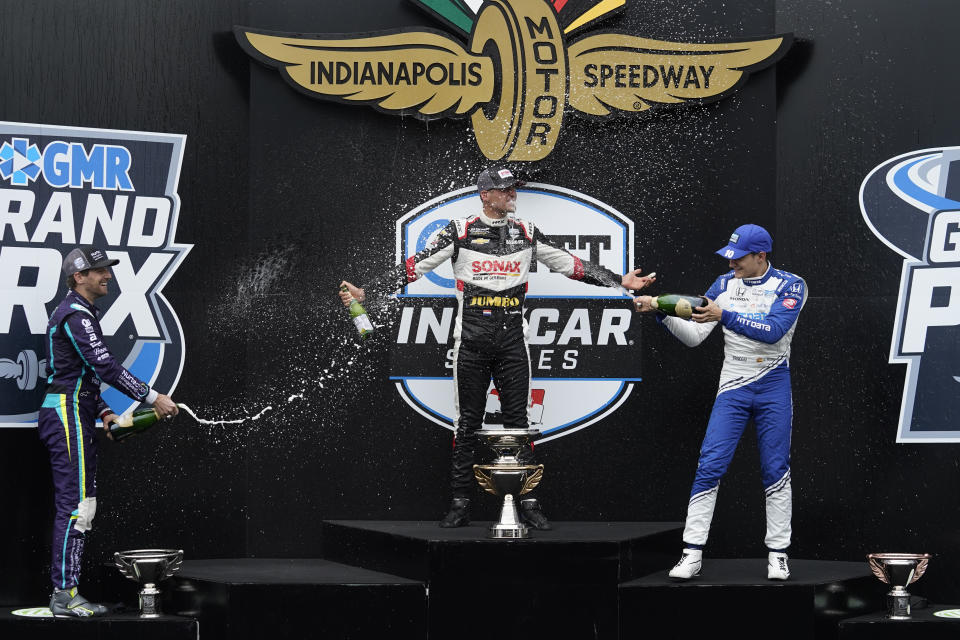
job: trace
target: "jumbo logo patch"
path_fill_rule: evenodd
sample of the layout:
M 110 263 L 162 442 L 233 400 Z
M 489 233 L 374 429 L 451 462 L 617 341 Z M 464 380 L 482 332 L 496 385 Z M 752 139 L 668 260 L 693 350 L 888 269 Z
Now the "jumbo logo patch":
M 185 139 L 182 135 L 0 122 L 0 427 L 34 427 L 45 390 L 46 360 L 44 337 L 48 316 L 67 292 L 61 269 L 63 256 L 78 245 L 93 245 L 104 249 L 108 258 L 121 260 L 111 268 L 114 278 L 107 295 L 95 302 L 102 312 L 103 338 L 114 357 L 139 378 L 165 394 L 174 391 L 184 364 L 184 338 L 178 317 L 160 292 L 192 246 L 174 242 L 179 210 L 177 188 Z M 138 404 L 109 386 L 102 397 L 119 414 Z
M 910 152 L 887 161 L 875 168 L 863 181 L 860 192 L 861 213 L 871 231 L 886 245 L 904 258 L 890 359 L 890 363 L 907 363 L 907 370 L 896 442 L 960 442 L 960 417 L 954 409 L 960 389 L 960 146 Z
M 746 81 L 750 73 L 776 63 L 793 41 L 789 34 L 760 39 L 704 43 L 659 41 L 616 32 L 597 33 L 568 43 L 567 38 L 625 7 L 625 0 L 485 0 L 411 0 L 445 24 L 454 35 L 430 29 L 404 29 L 372 33 L 304 35 L 235 27 L 237 41 L 252 58 L 278 70 L 291 86 L 310 97 L 371 106 L 391 114 L 412 114 L 422 119 L 469 117 L 479 149 L 490 160 L 535 161 L 545 158 L 556 145 L 567 107 L 588 116 L 605 117 L 617 112 L 639 112 L 693 102 L 708 103 L 730 95 Z
M 618 290 L 574 281 L 541 265 L 531 266 L 526 308 L 532 380 L 529 413 L 531 427 L 542 431 L 541 443 L 598 423 L 617 409 L 640 381 L 640 330 L 633 322 L 632 298 Z M 456 307 L 454 276 L 449 261 L 407 286 L 398 294 L 402 309 L 392 337 L 391 376 L 399 393 L 413 410 L 437 425 L 453 430 L 454 392 L 452 377 L 453 337 Z M 619 274 L 633 268 L 633 222 L 609 206 L 583 194 L 552 185 L 529 183 L 517 191 L 517 217 L 534 222 L 553 243 L 582 258 L 598 263 Z M 475 186 L 444 194 L 407 213 L 397 221 L 397 262 L 402 262 L 429 245 L 450 220 L 476 215 L 483 208 Z M 520 300 L 492 295 L 464 299 L 465 304 L 494 307 L 518 306 Z M 484 423 L 490 426 L 498 424 L 499 398 L 491 384 Z M 510 267 L 491 263 L 490 268 Z

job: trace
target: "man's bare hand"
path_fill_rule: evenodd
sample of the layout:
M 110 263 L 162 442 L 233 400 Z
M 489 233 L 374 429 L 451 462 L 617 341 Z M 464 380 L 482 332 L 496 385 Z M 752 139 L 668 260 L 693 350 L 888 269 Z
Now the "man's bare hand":
M 349 306 L 351 299 L 355 299 L 359 302 L 363 302 L 365 299 L 365 294 L 364 290 L 359 288 L 352 284 L 346 281 L 342 281 L 340 286 L 348 288 L 348 291 L 338 291 L 338 294 L 344 306 Z
M 640 276 L 642 269 L 638 268 L 622 276 L 621 285 L 628 290 L 641 290 L 656 280 L 655 273 L 654 271 L 646 276 Z
M 108 439 L 113 440 L 113 436 L 110 430 L 110 424 L 115 421 L 120 419 L 120 416 L 116 414 L 111 412 L 104 415 L 102 418 L 103 427 L 106 433 Z
M 695 307 L 692 312 L 691 319 L 696 322 L 702 323 L 711 322 L 717 322 L 721 320 L 722 315 L 722 311 L 715 301 L 707 299 L 708 303 L 702 307 Z
M 152 405 L 161 419 L 170 418 L 178 414 L 179 409 L 170 396 L 163 394 L 159 394 L 156 400 Z
M 633 304 L 636 312 L 647 313 L 655 311 L 657 310 L 652 306 L 653 296 L 639 296 L 633 299 Z

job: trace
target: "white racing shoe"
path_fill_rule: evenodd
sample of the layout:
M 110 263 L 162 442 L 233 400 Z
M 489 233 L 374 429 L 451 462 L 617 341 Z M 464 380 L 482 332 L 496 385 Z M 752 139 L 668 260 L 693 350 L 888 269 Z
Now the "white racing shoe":
M 768 557 L 768 580 L 786 580 L 790 577 L 790 573 L 788 563 L 788 557 L 786 553 L 778 552 L 769 552 Z
M 685 548 L 682 553 L 682 557 L 674 567 L 669 572 L 669 577 L 676 580 L 688 580 L 700 574 L 702 563 L 702 550 Z

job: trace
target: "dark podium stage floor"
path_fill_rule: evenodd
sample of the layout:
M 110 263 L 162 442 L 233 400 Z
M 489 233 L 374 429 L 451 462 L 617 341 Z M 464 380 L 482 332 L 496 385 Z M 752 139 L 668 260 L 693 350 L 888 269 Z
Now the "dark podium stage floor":
M 530 531 L 530 538 L 510 540 L 493 540 L 486 537 L 487 530 L 494 523 L 490 521 L 473 521 L 470 525 L 457 528 L 442 528 L 434 521 L 331 520 L 322 522 L 324 527 L 343 527 L 360 530 L 373 531 L 425 541 L 467 541 L 494 544 L 510 543 L 527 544 L 564 541 L 581 542 L 619 542 L 666 532 L 677 532 L 683 525 L 678 522 L 570 522 L 554 523 L 554 529 L 547 531 Z
M 677 522 L 555 522 L 553 531 L 532 531 L 530 539 L 487 539 L 488 521 L 457 529 L 440 529 L 434 521 L 339 521 L 322 522 L 323 559 L 186 559 L 178 575 L 161 583 L 163 617 L 145 622 L 136 617 L 135 585 L 128 581 L 122 593 L 129 610 L 116 620 L 58 621 L 12 617 L 10 608 L 0 610 L 0 638 L 43 638 L 67 629 L 71 639 L 124 637 L 225 639 L 380 638 L 439 640 L 501 640 L 552 636 L 558 638 L 698 638 L 735 633 L 740 637 L 839 638 L 840 622 L 878 614 L 882 619 L 884 586 L 873 577 L 866 563 L 791 559 L 791 580 L 784 582 L 766 581 L 766 558 L 705 559 L 702 576 L 685 583 L 672 582 L 666 575 L 676 558 L 682 525 Z M 847 626 L 850 633 L 871 627 L 864 622 Z
M 316 585 L 320 584 L 383 585 L 402 585 L 421 584 L 417 581 L 320 559 L 243 558 L 237 559 L 195 560 L 185 562 L 176 577 L 234 585 Z
M 93 619 L 55 619 L 51 617 L 26 617 L 14 614 L 20 607 L 0 607 L 0 638 L 7 640 L 60 640 L 67 638 L 106 640 L 197 640 L 199 636 L 199 624 L 197 618 L 168 615 L 153 619 L 142 619 L 134 612 L 112 613 L 104 617 Z

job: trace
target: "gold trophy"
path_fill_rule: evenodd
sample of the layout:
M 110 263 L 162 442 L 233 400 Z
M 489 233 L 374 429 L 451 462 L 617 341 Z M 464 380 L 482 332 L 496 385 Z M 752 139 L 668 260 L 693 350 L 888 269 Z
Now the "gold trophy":
M 481 429 L 477 433 L 498 456 L 491 464 L 474 465 L 475 476 L 480 486 L 488 492 L 504 498 L 499 521 L 491 526 L 488 533 L 488 538 L 529 538 L 529 530 L 519 519 L 516 504 L 517 497 L 534 489 L 541 481 L 543 474 L 543 465 L 523 465 L 517 458 L 519 452 L 541 433 L 536 429 Z
M 911 618 L 910 595 L 905 588 L 920 578 L 924 573 L 932 556 L 928 554 L 894 553 L 872 553 L 867 556 L 870 567 L 875 576 L 883 582 L 892 586 L 892 590 L 887 593 L 889 610 L 887 617 L 891 619 L 904 620 Z

